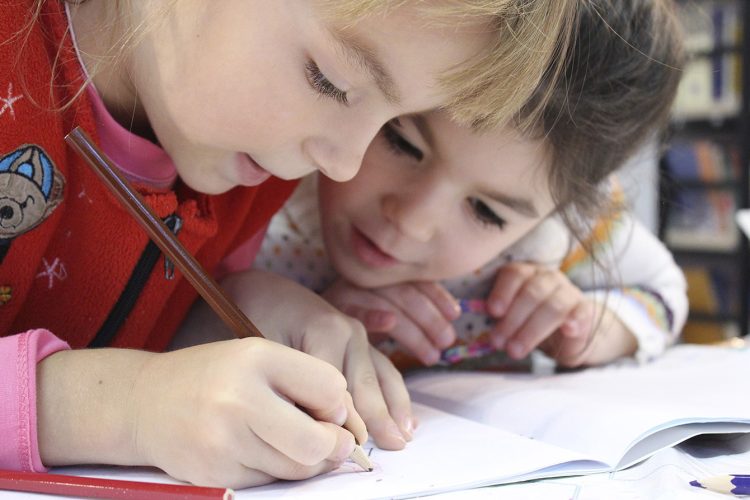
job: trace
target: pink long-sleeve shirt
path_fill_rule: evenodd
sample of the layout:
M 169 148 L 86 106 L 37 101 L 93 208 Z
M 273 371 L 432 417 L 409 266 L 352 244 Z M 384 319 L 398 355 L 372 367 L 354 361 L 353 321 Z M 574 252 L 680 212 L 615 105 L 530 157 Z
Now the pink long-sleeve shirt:
M 36 420 L 36 364 L 53 353 L 69 348 L 68 344 L 54 336 L 50 331 L 38 329 L 15 335 L 0 338 L 0 403 L 0 441 L 4 444 L 0 448 L 0 468 L 7 469 L 39 472 L 46 470 L 41 460 L 38 444 Z

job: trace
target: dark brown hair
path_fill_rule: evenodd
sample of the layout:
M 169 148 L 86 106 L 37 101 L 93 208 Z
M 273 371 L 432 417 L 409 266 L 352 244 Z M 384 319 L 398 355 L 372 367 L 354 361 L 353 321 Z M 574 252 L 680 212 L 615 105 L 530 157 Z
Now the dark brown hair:
M 545 137 L 551 152 L 551 165 L 548 171 L 550 188 L 557 207 L 566 222 L 573 229 L 574 214 L 590 217 L 602 209 L 600 183 L 623 164 L 647 140 L 664 129 L 677 88 L 684 59 L 682 37 L 671 0 L 580 0 L 576 21 L 577 32 L 566 56 L 563 78 L 549 86 L 553 87 L 552 97 L 548 99 L 537 132 Z

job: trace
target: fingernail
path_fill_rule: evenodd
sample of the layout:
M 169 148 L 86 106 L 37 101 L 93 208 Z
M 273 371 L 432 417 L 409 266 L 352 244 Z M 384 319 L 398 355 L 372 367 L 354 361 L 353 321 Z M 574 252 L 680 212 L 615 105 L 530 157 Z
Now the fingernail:
M 348 412 L 345 406 L 341 405 L 334 413 L 332 419 L 332 423 L 335 423 L 336 425 L 343 426 L 346 421 L 348 416 Z
M 455 299 L 451 305 L 451 317 L 452 319 L 456 319 L 460 316 L 462 311 L 460 305 Z
M 387 434 L 389 434 L 403 446 L 406 444 L 406 440 L 403 435 L 400 428 L 396 424 L 395 422 L 392 422 L 387 425 L 386 430 Z
M 525 349 L 523 345 L 520 342 L 514 341 L 509 344 L 507 350 L 510 356 L 514 358 L 519 359 L 523 357 Z
M 448 325 L 440 335 L 440 346 L 438 347 L 445 348 L 450 347 L 454 342 L 456 337 L 455 332 L 452 326 Z
M 505 347 L 506 340 L 504 337 L 500 336 L 501 337 L 492 337 L 491 340 L 493 347 L 497 350 L 501 350 Z
M 413 438 L 413 430 L 414 432 L 413 424 L 413 420 L 411 417 L 407 417 L 402 420 L 402 429 L 404 436 L 407 441 L 411 441 Z
M 428 366 L 434 365 L 436 363 L 440 360 L 441 353 L 437 350 L 433 350 L 426 354 L 422 360 L 425 365 Z

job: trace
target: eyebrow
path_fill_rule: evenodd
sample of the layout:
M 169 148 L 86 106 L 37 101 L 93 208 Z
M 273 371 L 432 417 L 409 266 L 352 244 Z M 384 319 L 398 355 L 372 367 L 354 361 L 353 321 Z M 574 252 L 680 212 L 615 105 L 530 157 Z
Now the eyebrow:
M 377 54 L 376 51 L 351 34 L 331 27 L 330 31 L 333 38 L 337 43 L 346 58 L 351 61 L 362 70 L 370 74 L 376 85 L 388 102 L 394 105 L 399 105 L 401 99 L 395 85 L 393 78 L 382 63 Z
M 524 198 L 514 197 L 503 193 L 493 192 L 485 192 L 484 194 L 493 200 L 508 207 L 518 213 L 529 218 L 535 218 L 540 216 L 536 208 L 531 201 Z

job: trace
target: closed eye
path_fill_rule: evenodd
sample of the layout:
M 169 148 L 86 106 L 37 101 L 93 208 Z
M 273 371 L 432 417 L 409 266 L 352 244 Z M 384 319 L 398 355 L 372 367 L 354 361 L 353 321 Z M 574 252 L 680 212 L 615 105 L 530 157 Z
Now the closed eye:
M 305 70 L 307 79 L 312 88 L 320 94 L 333 99 L 341 104 L 348 105 L 348 98 L 346 92 L 341 90 L 328 80 L 328 78 L 322 73 L 315 61 L 309 60 L 305 66 Z
M 473 217 L 484 226 L 496 227 L 503 230 L 507 223 L 507 221 L 496 214 L 486 203 L 479 199 L 472 197 L 467 200 Z
M 395 154 L 410 156 L 420 162 L 424 157 L 424 153 L 400 134 L 391 123 L 386 123 L 382 130 L 387 143 Z

